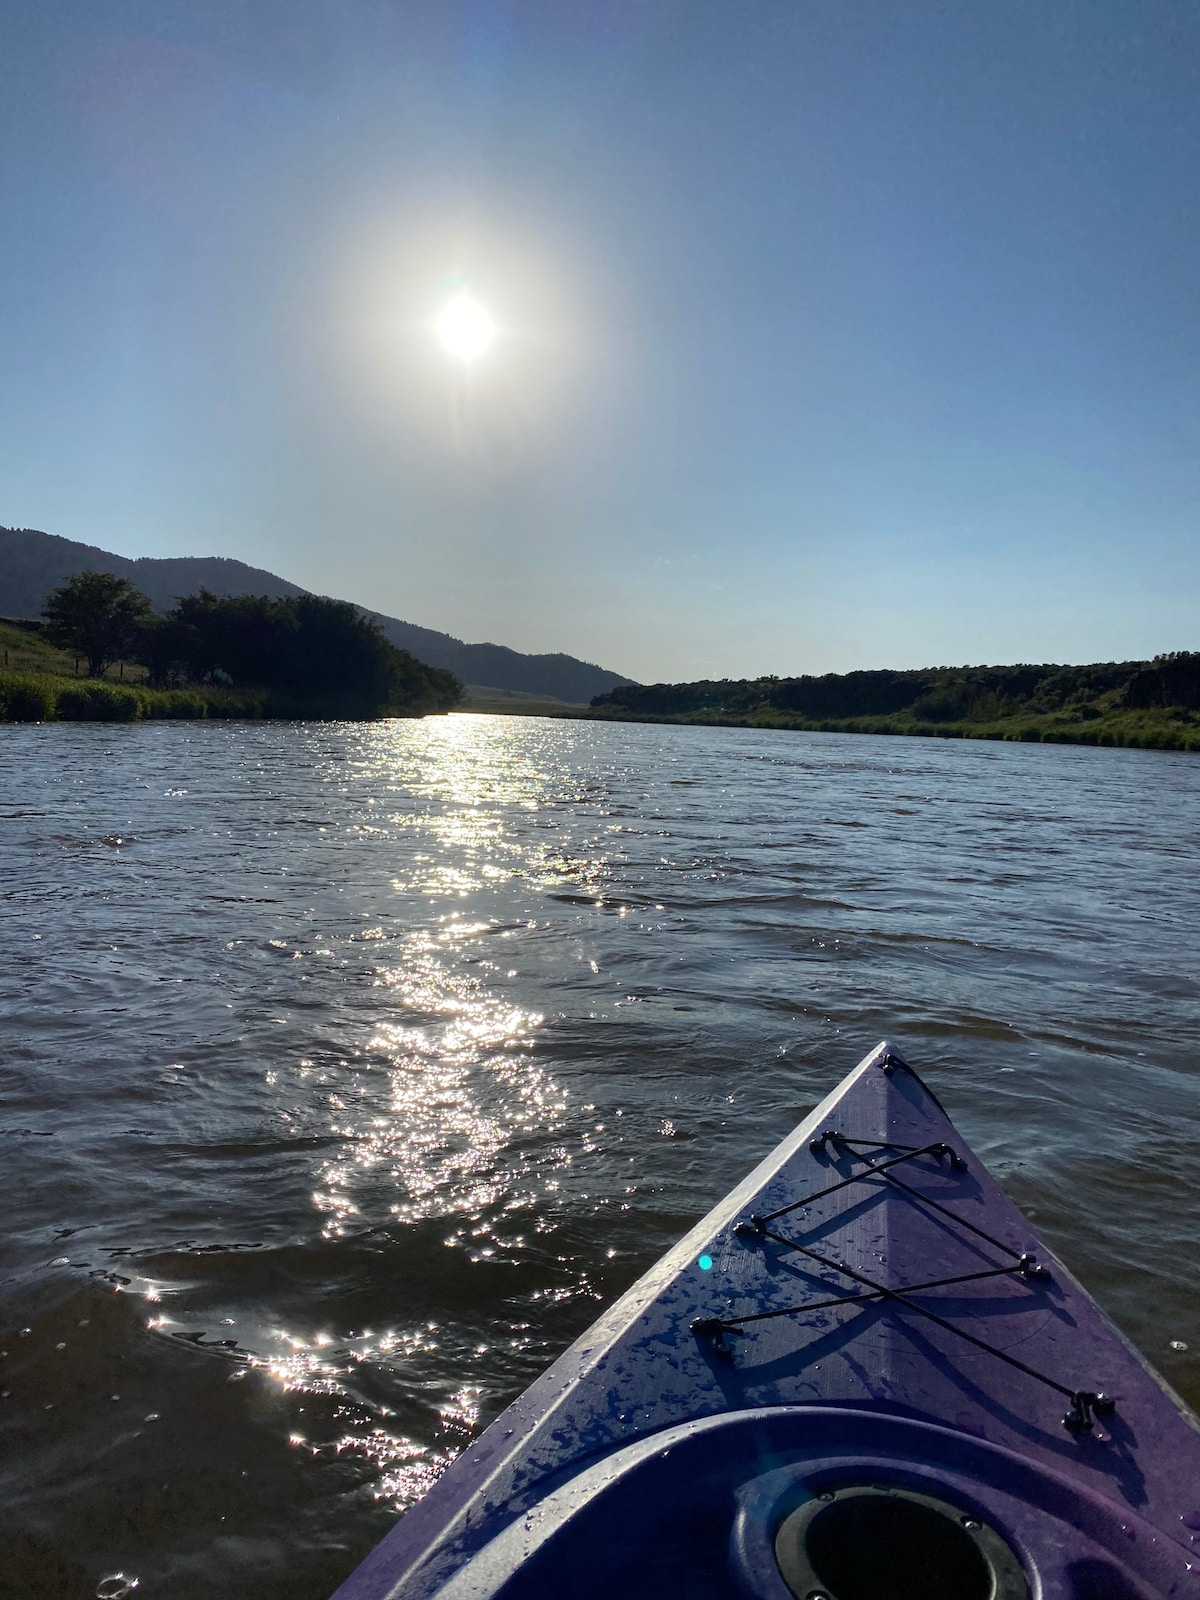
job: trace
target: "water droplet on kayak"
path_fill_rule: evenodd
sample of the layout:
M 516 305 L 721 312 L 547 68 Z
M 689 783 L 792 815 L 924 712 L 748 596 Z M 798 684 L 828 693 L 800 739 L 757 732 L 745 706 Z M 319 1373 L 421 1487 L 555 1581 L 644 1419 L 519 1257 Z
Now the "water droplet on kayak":
M 1188 1344 L 1181 1340 L 1171 1340 L 1169 1344 L 1170 1349 L 1177 1352 L 1184 1352 L 1188 1350 Z
M 102 1579 L 95 1590 L 98 1600 L 125 1600 L 138 1586 L 139 1580 L 135 1577 L 129 1577 L 119 1571 Z

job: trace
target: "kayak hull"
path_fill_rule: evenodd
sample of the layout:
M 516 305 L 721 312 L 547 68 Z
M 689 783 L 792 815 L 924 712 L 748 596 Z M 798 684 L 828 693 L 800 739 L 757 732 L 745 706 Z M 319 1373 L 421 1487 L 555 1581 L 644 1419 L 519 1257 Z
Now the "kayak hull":
M 919 1526 L 924 1563 L 941 1544 L 957 1600 L 1022 1600 L 1027 1594 L 1110 1600 L 1200 1592 L 1200 1425 L 1047 1250 L 957 1134 L 935 1096 L 890 1045 L 881 1045 L 760 1165 L 468 1448 L 338 1592 L 336 1600 L 515 1600 L 532 1595 L 719 1596 L 787 1600 L 816 1572 L 818 1592 L 852 1600 L 855 1582 L 880 1592 L 861 1552 L 889 1549 L 886 1583 L 903 1600 L 903 1551 Z

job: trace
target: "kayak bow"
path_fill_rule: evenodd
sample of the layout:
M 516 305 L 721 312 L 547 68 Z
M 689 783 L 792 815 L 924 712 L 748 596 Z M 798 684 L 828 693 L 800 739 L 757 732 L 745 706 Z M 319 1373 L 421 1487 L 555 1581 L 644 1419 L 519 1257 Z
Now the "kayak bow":
M 881 1044 L 758 1168 L 638 1282 L 460 1456 L 338 1591 L 335 1600 L 510 1600 L 558 1596 L 669 1600 L 1148 1600 L 1154 1596 L 1200 1596 L 1200 1424 L 1044 1246 L 956 1132 L 934 1095 L 891 1045 Z

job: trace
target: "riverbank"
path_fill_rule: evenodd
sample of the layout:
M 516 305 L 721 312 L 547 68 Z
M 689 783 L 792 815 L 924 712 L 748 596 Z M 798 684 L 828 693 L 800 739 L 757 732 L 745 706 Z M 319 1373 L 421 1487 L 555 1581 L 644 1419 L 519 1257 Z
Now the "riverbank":
M 335 719 L 374 720 L 380 717 L 434 715 L 440 712 L 395 708 L 365 710 L 339 697 L 298 700 L 260 689 L 237 690 L 204 685 L 170 690 L 146 688 L 143 684 L 64 676 L 41 672 L 0 671 L 0 723 L 67 721 L 131 722 L 154 719 L 192 720 L 205 719 Z
M 839 674 L 623 686 L 592 702 L 592 714 L 605 719 L 951 739 L 1200 750 L 1200 653 L 1174 652 L 1143 661 L 883 669 L 865 669 Z
M 834 719 L 807 719 L 769 708 L 738 715 L 700 710 L 672 714 L 639 712 L 603 705 L 577 714 L 596 720 L 714 727 L 719 726 L 798 731 L 1037 743 L 1052 743 L 1110 747 L 1200 751 L 1200 715 L 1176 708 L 1125 710 L 1084 717 L 1067 713 L 1010 716 L 989 721 L 963 720 L 934 722 L 903 714 Z

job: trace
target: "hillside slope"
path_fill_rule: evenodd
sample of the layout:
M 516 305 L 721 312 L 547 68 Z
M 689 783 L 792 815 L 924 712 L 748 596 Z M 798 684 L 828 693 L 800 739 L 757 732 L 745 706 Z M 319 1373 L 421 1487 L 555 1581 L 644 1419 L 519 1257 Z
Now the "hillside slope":
M 254 594 L 276 598 L 300 595 L 308 591 L 274 574 L 232 559 L 213 557 L 177 558 L 129 558 L 37 530 L 0 527 L 0 616 L 37 617 L 47 594 L 79 570 L 105 571 L 129 579 L 161 612 L 170 609 L 179 597 L 205 588 L 219 596 Z M 370 612 L 391 642 L 430 665 L 448 669 L 462 681 L 582 703 L 633 680 L 563 653 L 528 655 L 494 643 L 469 644 L 450 635 L 376 612 Z

